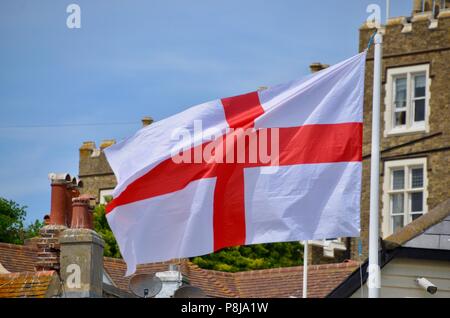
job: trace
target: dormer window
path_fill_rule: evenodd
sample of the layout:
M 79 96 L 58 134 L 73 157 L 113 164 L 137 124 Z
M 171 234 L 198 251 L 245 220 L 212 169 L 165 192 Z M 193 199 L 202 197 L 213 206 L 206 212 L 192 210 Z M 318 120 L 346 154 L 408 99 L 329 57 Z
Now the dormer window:
M 388 69 L 386 87 L 386 96 L 385 103 L 386 107 L 385 116 L 385 136 L 395 135 L 409 133 L 413 132 L 428 131 L 429 102 L 429 87 L 430 83 L 429 74 L 429 64 L 406 67 Z

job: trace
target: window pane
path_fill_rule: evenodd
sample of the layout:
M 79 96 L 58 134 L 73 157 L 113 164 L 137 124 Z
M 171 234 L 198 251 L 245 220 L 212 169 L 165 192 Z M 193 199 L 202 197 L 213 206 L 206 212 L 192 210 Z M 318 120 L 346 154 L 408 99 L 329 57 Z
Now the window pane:
M 423 211 L 423 192 L 415 192 L 417 193 L 412 193 L 410 194 L 411 198 L 411 212 L 418 212 Z
M 400 112 L 396 112 L 395 115 L 395 126 L 401 126 L 406 124 L 406 112 L 404 111 Z
M 399 189 L 403 189 L 404 187 L 404 170 L 395 170 L 392 172 L 393 176 L 393 180 L 392 189 L 396 190 Z
M 392 214 L 394 214 L 403 213 L 404 209 L 404 194 L 402 193 L 396 193 L 398 194 L 393 194 L 391 195 L 392 207 Z
M 421 100 L 415 100 L 414 103 L 414 121 L 417 122 L 424 121 L 425 119 L 425 100 L 423 99 L 419 99 Z
M 395 81 L 395 104 L 396 108 L 401 108 L 406 107 L 406 93 L 407 95 L 406 88 L 406 82 L 407 84 L 406 78 L 397 78 Z
M 413 221 L 423 215 L 424 214 L 419 213 L 418 214 L 414 214 L 410 215 L 412 216 L 412 219 Z
M 425 75 L 417 75 L 416 77 L 415 75 L 414 86 L 415 88 L 414 92 L 414 96 L 417 97 L 424 97 L 425 95 L 425 84 L 426 80 L 425 79 Z
M 423 187 L 423 168 L 413 168 L 411 171 L 412 175 L 411 186 L 413 188 L 418 188 Z
M 392 222 L 393 232 L 397 232 L 395 231 L 403 227 L 403 215 L 398 215 L 400 216 L 393 216 L 392 218 Z

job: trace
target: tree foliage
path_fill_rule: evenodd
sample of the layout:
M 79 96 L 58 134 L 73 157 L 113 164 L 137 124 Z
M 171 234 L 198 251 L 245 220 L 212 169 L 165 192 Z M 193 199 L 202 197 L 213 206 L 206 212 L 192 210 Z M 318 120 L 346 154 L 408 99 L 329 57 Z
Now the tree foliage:
M 100 204 L 95 207 L 94 213 L 94 228 L 97 233 L 101 234 L 105 242 L 104 251 L 104 256 L 119 258 L 121 257 L 120 251 L 117 243 L 111 229 L 110 228 L 106 218 L 106 214 L 105 205 Z
M 203 256 L 194 258 L 191 260 L 201 268 L 232 272 L 279 267 L 295 266 L 303 264 L 303 246 L 298 242 L 284 242 L 282 243 L 272 243 L 233 247 L 224 249 L 218 252 Z
M 37 236 L 41 227 L 43 226 L 43 223 L 38 220 L 27 226 L 24 225 L 27 212 L 26 211 L 27 206 L 22 206 L 12 200 L 8 200 L 0 197 L 0 242 L 3 242 L 15 244 L 23 244 L 24 240 L 30 238 Z

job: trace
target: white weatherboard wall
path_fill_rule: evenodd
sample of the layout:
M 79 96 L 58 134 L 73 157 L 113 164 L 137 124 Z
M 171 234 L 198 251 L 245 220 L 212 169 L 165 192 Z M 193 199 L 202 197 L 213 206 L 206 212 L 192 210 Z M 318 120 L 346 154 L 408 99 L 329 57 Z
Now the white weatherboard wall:
M 450 261 L 439 261 L 398 258 L 388 263 L 382 270 L 381 277 L 381 298 L 403 298 L 407 297 L 416 298 L 450 298 Z M 415 279 L 419 277 L 425 277 L 438 287 L 437 293 L 433 295 L 430 294 L 416 284 Z M 350 298 L 356 298 L 367 297 L 367 287 L 364 283 L 362 296 L 360 287 Z

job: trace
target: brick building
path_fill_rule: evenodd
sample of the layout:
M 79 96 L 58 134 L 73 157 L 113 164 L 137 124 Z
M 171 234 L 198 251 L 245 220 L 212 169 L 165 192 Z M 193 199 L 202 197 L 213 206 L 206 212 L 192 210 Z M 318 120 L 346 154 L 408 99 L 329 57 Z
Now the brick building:
M 380 216 L 381 236 L 385 238 L 432 209 L 450 197 L 450 42 L 450 1 L 414 1 L 414 9 L 411 17 L 390 18 L 384 29 L 383 41 L 381 122 L 380 203 Z M 362 206 L 361 205 L 362 251 L 366 256 L 368 245 L 370 164 L 373 62 L 373 47 L 368 52 L 366 67 L 364 113 Z M 359 49 L 364 51 L 374 30 L 365 23 L 360 29 Z M 353 257 L 357 256 L 357 246 L 353 243 L 350 248 Z M 438 7 L 446 5 L 447 9 Z M 433 10 L 432 3 L 437 6 Z
M 415 219 L 426 213 L 450 197 L 450 28 L 450 1 L 415 0 L 411 17 L 391 17 L 383 28 L 381 119 L 380 205 L 380 231 L 382 238 L 386 238 Z M 361 239 L 342 238 L 321 242 L 312 242 L 312 263 L 319 263 L 341 261 L 346 258 L 364 259 L 368 252 L 369 205 L 370 189 L 370 167 L 373 67 L 373 55 L 374 51 L 373 46 L 369 49 L 366 65 L 364 109 L 363 154 L 363 176 L 361 206 Z M 376 29 L 366 23 L 360 27 L 359 51 L 365 50 L 371 37 Z
M 380 197 L 380 216 L 381 234 L 384 239 L 450 197 L 450 86 L 450 1 L 413 0 L 414 7 L 411 16 L 390 18 L 382 29 L 383 37 L 381 128 Z M 367 256 L 368 245 L 370 164 L 370 152 L 373 67 L 373 47 L 368 50 L 365 84 L 363 150 L 363 175 L 361 213 L 361 239 L 340 238 L 322 241 L 312 241 L 310 260 L 313 264 L 339 262 L 349 258 L 361 260 Z M 85 142 L 80 149 L 79 177 L 85 182 L 82 192 L 95 195 L 99 202 L 104 202 L 104 197 L 110 195 L 116 184 L 115 179 L 102 150 L 115 141 L 109 140 L 103 142 L 98 149 L 93 142 Z M 376 28 L 365 23 L 360 27 L 359 52 L 365 49 Z M 310 65 L 312 73 L 328 66 L 318 63 Z M 144 118 L 143 125 L 151 124 L 151 119 Z
M 83 182 L 83 187 L 80 193 L 94 195 L 99 203 L 105 203 L 105 197 L 111 195 L 112 191 L 117 184 L 115 176 L 108 163 L 103 150 L 116 142 L 112 139 L 110 140 L 105 140 L 101 143 L 99 148 L 96 147 L 95 142 L 91 141 L 87 141 L 83 143 L 79 150 L 79 177 Z M 141 120 L 144 127 L 150 125 L 154 120 L 150 117 L 145 117 Z

